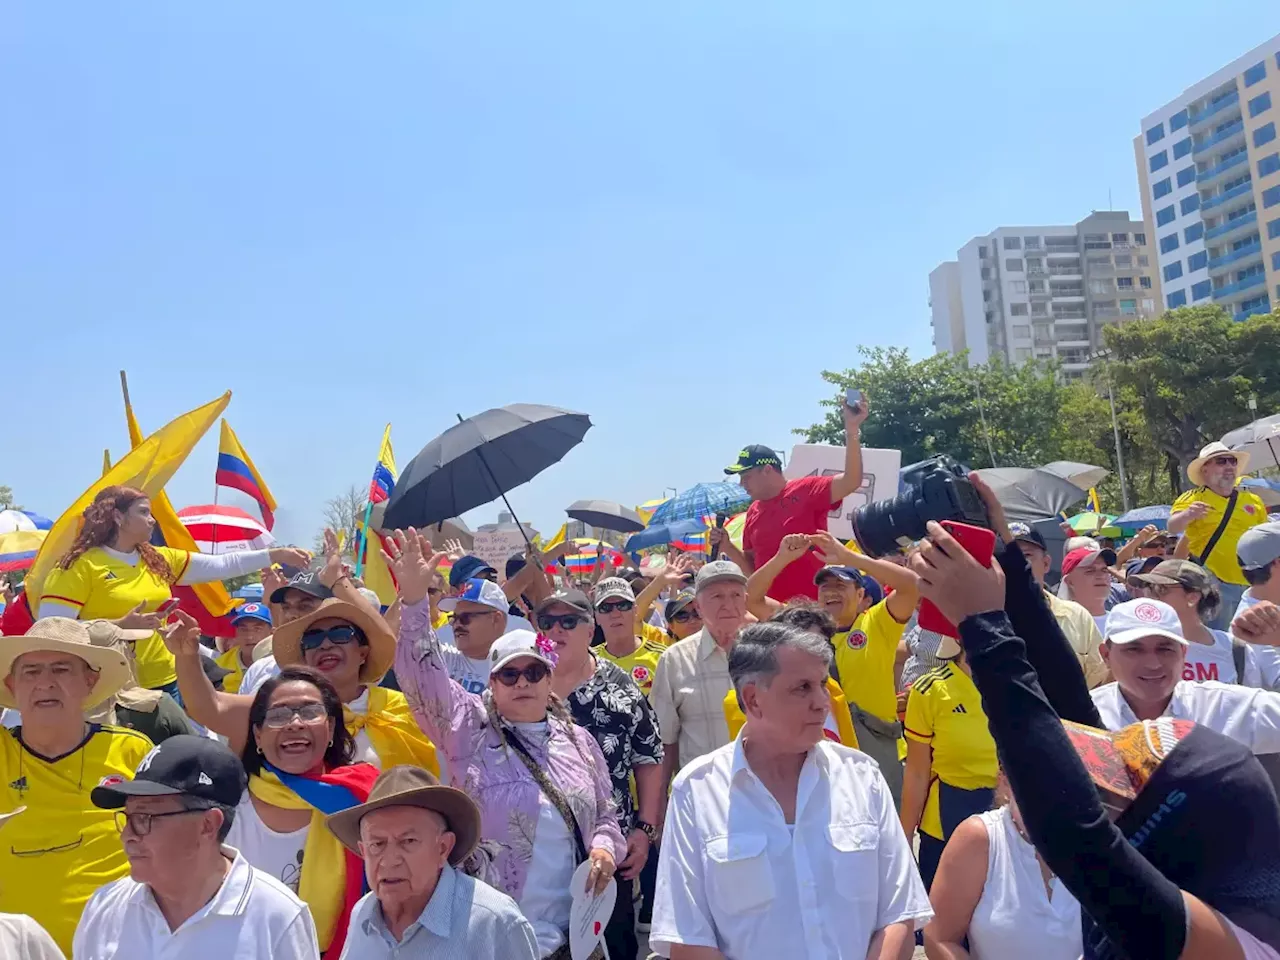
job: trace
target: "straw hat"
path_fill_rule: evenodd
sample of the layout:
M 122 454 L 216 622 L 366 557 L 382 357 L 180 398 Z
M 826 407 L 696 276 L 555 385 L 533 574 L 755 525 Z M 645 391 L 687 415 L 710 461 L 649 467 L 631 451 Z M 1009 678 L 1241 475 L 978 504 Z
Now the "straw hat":
M 1221 442 L 1216 441 L 1207 445 L 1200 450 L 1199 456 L 1190 463 L 1187 469 L 1187 475 L 1191 482 L 1198 487 L 1205 486 L 1202 475 L 1202 469 L 1206 462 L 1218 456 L 1228 455 L 1234 457 L 1237 461 L 1237 477 L 1247 472 L 1250 456 L 1247 451 L 1233 451 Z
M 395 806 L 413 806 L 434 811 L 443 817 L 450 832 L 455 834 L 456 840 L 448 861 L 453 866 L 467 857 L 474 849 L 480 838 L 481 818 L 478 806 L 465 792 L 439 783 L 436 777 L 424 769 L 408 765 L 399 765 L 381 773 L 373 785 L 367 802 L 327 817 L 326 823 L 331 833 L 351 851 L 358 853 L 359 825 L 364 816 L 378 809 Z
M 359 628 L 364 634 L 368 643 L 368 656 L 360 671 L 359 680 L 365 684 L 376 684 L 394 664 L 396 639 L 382 617 L 366 607 L 335 598 L 325 600 L 311 613 L 274 629 L 272 648 L 277 662 L 281 667 L 305 663 L 301 646 L 301 637 L 313 623 L 325 619 L 338 619 L 346 621 Z
M 112 646 L 98 646 L 93 643 L 88 624 L 61 616 L 38 619 L 23 636 L 6 637 L 0 647 L 0 678 L 11 675 L 14 662 L 23 654 L 35 652 L 52 652 L 70 654 L 83 660 L 99 674 L 98 680 L 83 701 L 81 709 L 90 710 L 133 681 L 125 655 Z M 7 685 L 0 684 L 0 706 L 15 708 L 19 707 Z M 121 640 L 152 636 L 152 631 L 125 631 L 113 626 Z

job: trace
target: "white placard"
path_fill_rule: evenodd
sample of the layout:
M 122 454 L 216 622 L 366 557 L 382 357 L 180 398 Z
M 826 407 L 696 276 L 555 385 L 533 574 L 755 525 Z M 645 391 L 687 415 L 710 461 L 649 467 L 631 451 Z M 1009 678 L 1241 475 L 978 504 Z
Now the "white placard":
M 618 887 L 616 879 L 610 879 L 603 892 L 598 895 L 586 893 L 585 888 L 592 861 L 586 860 L 577 867 L 570 881 L 572 896 L 569 930 L 570 951 L 572 960 L 587 960 L 602 941 L 604 930 L 613 912 L 618 894 Z
M 516 527 L 488 531 L 479 531 L 475 533 L 473 547 L 470 553 L 480 558 L 497 571 L 500 579 L 505 579 L 505 563 L 508 558 L 527 549 L 523 536 Z
M 847 497 L 840 506 L 829 513 L 828 530 L 841 541 L 853 538 L 852 514 L 856 509 L 868 503 L 896 496 L 898 492 L 901 452 L 897 450 L 869 448 L 863 447 L 862 452 L 863 480 L 859 489 Z M 796 444 L 792 449 L 784 474 L 788 480 L 806 476 L 833 476 L 843 473 L 845 448 L 819 444 Z

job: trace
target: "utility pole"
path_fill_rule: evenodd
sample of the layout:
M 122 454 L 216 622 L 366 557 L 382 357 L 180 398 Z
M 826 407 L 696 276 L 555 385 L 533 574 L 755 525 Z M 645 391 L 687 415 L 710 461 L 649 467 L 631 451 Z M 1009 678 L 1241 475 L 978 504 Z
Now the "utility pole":
M 1123 511 L 1128 512 L 1130 508 L 1129 494 L 1123 456 L 1111 378 L 1108 373 L 1107 381 L 1108 389 L 1108 397 L 1115 445 L 1115 449 L 1119 478 L 1121 485 Z

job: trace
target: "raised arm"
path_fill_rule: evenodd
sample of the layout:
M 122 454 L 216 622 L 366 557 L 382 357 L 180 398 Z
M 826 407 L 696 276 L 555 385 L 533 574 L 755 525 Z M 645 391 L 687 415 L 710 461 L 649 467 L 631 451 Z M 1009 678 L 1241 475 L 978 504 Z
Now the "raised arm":
M 822 554 L 826 563 L 851 566 L 866 573 L 893 590 L 886 602 L 887 608 L 898 623 L 904 623 L 909 619 L 918 602 L 919 589 L 916 575 L 908 568 L 888 561 L 867 556 L 847 548 L 828 532 L 823 531 L 810 535 L 810 541 Z
M 683 583 L 683 579 L 693 563 L 685 554 L 668 552 L 666 564 L 636 598 L 635 614 L 636 622 L 635 628 L 638 633 L 646 622 L 653 606 L 658 600 L 663 590 L 669 587 L 676 589 Z
M 249 736 L 251 696 L 227 693 L 215 689 L 204 671 L 199 641 L 200 631 L 198 622 L 184 611 L 178 610 L 172 623 L 160 629 L 166 647 L 174 657 L 178 683 L 186 713 L 199 724 L 227 738 L 229 746 L 238 756 Z
M 781 602 L 768 596 L 767 592 L 783 569 L 804 554 L 810 547 L 809 536 L 802 534 L 790 534 L 784 536 L 777 552 L 772 558 L 750 575 L 746 586 L 748 610 L 760 620 L 766 620 L 784 606 Z
M 855 410 L 842 401 L 842 413 L 846 432 L 844 469 L 843 473 L 832 478 L 831 493 L 831 503 L 840 502 L 859 489 L 863 480 L 862 459 L 860 441 L 860 427 L 867 417 L 869 411 L 866 396 Z
M 183 586 L 212 582 L 244 575 L 277 564 L 304 567 L 310 562 L 310 554 L 306 551 L 289 547 L 242 551 L 220 554 L 189 553 L 185 568 L 176 583 Z

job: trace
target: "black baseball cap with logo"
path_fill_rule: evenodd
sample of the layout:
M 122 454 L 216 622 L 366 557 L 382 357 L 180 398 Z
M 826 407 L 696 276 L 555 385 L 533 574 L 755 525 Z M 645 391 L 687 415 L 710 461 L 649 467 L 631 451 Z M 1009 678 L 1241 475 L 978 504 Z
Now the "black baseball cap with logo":
M 286 591 L 290 589 L 295 589 L 322 600 L 327 599 L 333 596 L 332 591 L 320 582 L 320 569 L 313 569 L 300 571 L 293 576 L 286 585 L 275 590 L 269 598 L 270 603 L 277 604 L 283 603 Z
M 120 809 L 129 797 L 186 796 L 232 807 L 239 804 L 245 790 L 247 779 L 240 759 L 225 745 L 217 741 L 191 735 L 176 735 L 165 740 L 149 752 L 140 763 L 132 780 L 110 777 L 91 791 L 91 799 L 95 806 L 104 809 Z
M 723 469 L 726 475 L 736 475 L 759 466 L 772 466 L 782 469 L 782 462 L 778 453 L 766 446 L 757 444 L 748 446 L 740 451 L 736 463 Z

